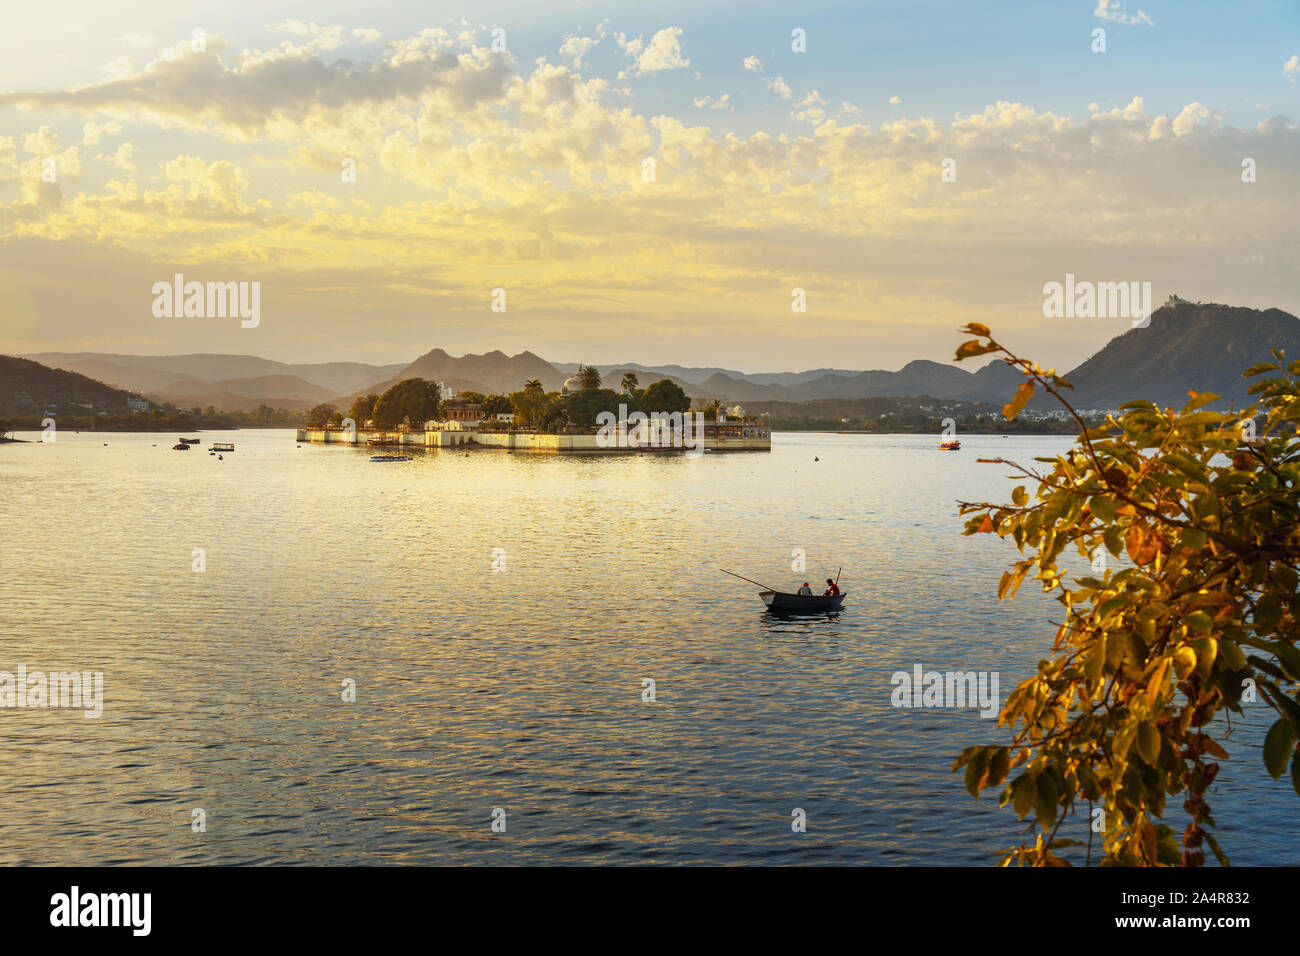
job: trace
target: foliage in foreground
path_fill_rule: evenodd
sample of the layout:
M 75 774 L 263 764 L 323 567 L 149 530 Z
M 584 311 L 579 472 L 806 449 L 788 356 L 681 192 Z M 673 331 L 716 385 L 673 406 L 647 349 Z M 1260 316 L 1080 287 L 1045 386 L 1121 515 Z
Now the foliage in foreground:
M 1229 861 L 1210 830 L 1216 825 L 1206 795 L 1230 755 L 1245 757 L 1233 737 L 1232 716 L 1264 704 L 1277 713 L 1263 743 L 1264 768 L 1276 779 L 1287 773 L 1300 793 L 1300 705 L 1297 701 L 1300 556 L 1300 364 L 1274 349 L 1275 362 L 1253 366 L 1245 376 L 1268 375 L 1250 387 L 1257 403 L 1235 414 L 1204 410 L 1219 396 L 1194 393 L 1180 412 L 1143 401 L 1129 402 L 1103 426 L 1089 428 L 1060 394 L 1070 383 L 999 345 L 985 326 L 973 323 L 961 330 L 977 337 L 959 347 L 957 359 L 998 352 L 1027 377 L 1003 412 L 1013 419 L 1039 389 L 1059 399 L 1075 420 L 1080 434 L 1071 450 L 1034 470 L 997 458 L 1034 484 L 1015 488 L 1010 504 L 961 502 L 966 534 L 988 533 L 1012 540 L 1023 556 L 1000 580 L 999 599 L 1009 598 L 1031 574 L 1064 608 L 1049 658 L 1009 695 L 998 722 L 1014 730 L 1011 746 L 970 746 L 956 762 L 972 795 L 1001 786 L 1000 805 L 1011 804 L 1020 820 L 1031 814 L 1031 841 L 1007 850 L 999 865 L 1069 865 L 1056 851 L 1083 841 L 1057 837 L 1064 822 L 1087 807 L 1086 826 L 1098 819 L 1101 865 L 1203 865 L 1206 845 L 1223 866 Z M 1059 564 L 1066 551 L 1076 552 L 1092 567 L 1091 575 L 1068 579 Z M 1164 821 L 1178 813 L 1170 798 L 1179 797 L 1188 821 L 1181 834 Z

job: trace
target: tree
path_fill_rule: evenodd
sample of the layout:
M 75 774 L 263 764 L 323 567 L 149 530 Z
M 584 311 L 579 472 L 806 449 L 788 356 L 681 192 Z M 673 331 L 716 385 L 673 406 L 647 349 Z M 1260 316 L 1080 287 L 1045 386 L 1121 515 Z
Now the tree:
M 538 388 L 527 387 L 523 391 L 512 393 L 509 397 L 516 419 L 517 424 L 527 427 L 535 427 L 539 426 L 548 403 L 547 396 L 538 385 Z
M 601 376 L 597 368 L 593 366 L 580 365 L 578 369 L 577 373 L 582 389 L 596 389 L 601 387 Z
M 572 393 L 565 398 L 566 420 L 572 425 L 595 428 L 597 416 L 602 412 L 609 411 L 617 415 L 620 402 L 626 404 L 626 396 L 622 396 L 610 389 L 590 388 Z
M 438 384 L 423 379 L 411 378 L 397 383 L 384 392 L 375 403 L 372 418 L 380 428 L 393 428 L 404 423 L 416 426 L 437 417 L 440 397 Z
M 700 410 L 707 419 L 715 420 L 722 406 L 720 399 L 715 399 L 706 404 L 701 406 Z
M 525 390 L 531 390 L 542 391 L 543 387 L 538 379 L 530 379 L 525 384 Z
M 639 384 L 637 375 L 631 371 L 627 371 L 623 376 L 621 382 L 621 390 L 630 395 L 635 394 Z
M 504 395 L 495 394 L 485 397 L 483 404 L 483 410 L 485 415 L 492 416 L 513 412 L 513 406 L 510 398 Z
M 1300 707 L 1295 694 L 1300 681 L 1300 573 L 1300 437 L 1300 365 L 1274 349 L 1275 362 L 1253 366 L 1246 376 L 1270 374 L 1249 389 L 1261 399 L 1240 413 L 1207 411 L 1218 396 L 1192 392 L 1180 412 L 1135 400 L 1100 427 L 1089 427 L 1061 394 L 1070 383 L 999 345 L 985 326 L 973 323 L 962 330 L 977 337 L 958 348 L 957 359 L 998 352 L 1027 378 L 1002 411 L 1007 420 L 1018 414 L 1039 388 L 1060 400 L 1080 431 L 1074 446 L 1036 471 L 996 458 L 1035 484 L 1014 488 L 1010 504 L 961 502 L 966 534 L 993 534 L 1012 540 L 1024 556 L 1000 579 L 998 598 L 1010 598 L 1030 573 L 1064 608 L 1049 658 L 1008 696 L 998 723 L 1014 729 L 1011 745 L 968 746 L 956 761 L 973 796 L 996 786 L 1020 819 L 1032 812 L 1036 841 L 1007 850 L 1001 864 L 1058 865 L 1066 862 L 1055 851 L 1081 842 L 1057 837 L 1064 822 L 1082 800 L 1101 811 L 1102 864 L 1202 865 L 1206 844 L 1224 866 L 1228 858 L 1209 829 L 1216 825 L 1205 796 L 1232 748 L 1241 756 L 1242 741 L 1231 739 L 1231 716 L 1260 700 L 1277 714 L 1263 742 L 1263 763 L 1274 778 L 1289 769 L 1293 786 L 1300 792 Z M 1180 793 L 1189 820 L 1181 835 L 1157 820 L 1175 811 L 1165 800 Z M 1060 564 L 1068 548 L 1091 564 L 1092 573 L 1070 578 Z M 1106 554 L 1131 566 L 1107 569 Z
M 307 415 L 308 423 L 312 425 L 326 425 L 336 413 L 336 409 L 334 405 L 326 403 L 322 403 L 317 405 L 310 409 Z M 259 411 L 264 408 L 267 409 L 267 414 L 263 416 L 264 420 L 269 419 L 271 410 L 266 405 L 259 406 Z
M 463 404 L 482 404 L 486 396 L 482 393 L 474 391 L 462 391 L 456 397 L 456 401 Z
M 648 386 L 639 396 L 639 402 L 643 410 L 649 413 L 658 412 L 684 412 L 690 409 L 691 401 L 682 388 L 668 379 L 663 379 Z
M 376 393 L 362 396 L 358 396 L 350 406 L 349 415 L 359 426 L 372 419 L 374 414 L 374 409 L 379 397 Z

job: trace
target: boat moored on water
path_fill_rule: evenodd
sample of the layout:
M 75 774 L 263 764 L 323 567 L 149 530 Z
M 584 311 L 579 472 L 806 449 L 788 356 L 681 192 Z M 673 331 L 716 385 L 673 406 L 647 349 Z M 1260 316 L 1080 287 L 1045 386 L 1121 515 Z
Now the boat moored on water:
M 217 453 L 232 452 L 236 449 L 233 443 L 213 443 L 209 449 L 209 453 Z
M 948 440 L 939 441 L 938 448 L 940 450 L 952 450 L 950 451 L 960 450 L 960 441 L 953 439 Z
M 413 460 L 408 456 L 392 456 L 378 455 L 369 457 L 371 462 L 400 462 Z
M 186 451 L 190 450 L 190 445 L 182 441 L 176 445 L 172 446 L 172 450 L 177 450 Z

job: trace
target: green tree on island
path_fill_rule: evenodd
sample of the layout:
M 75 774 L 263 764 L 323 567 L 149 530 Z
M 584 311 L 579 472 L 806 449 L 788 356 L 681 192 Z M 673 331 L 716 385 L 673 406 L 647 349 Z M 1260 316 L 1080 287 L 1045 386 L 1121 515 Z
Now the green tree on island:
M 597 417 L 601 412 L 609 411 L 617 415 L 620 403 L 627 405 L 628 396 L 619 394 L 610 389 L 600 388 L 589 388 L 567 395 L 565 402 L 566 419 L 568 423 L 585 428 L 595 428 Z
M 648 413 L 659 412 L 684 412 L 690 409 L 691 401 L 682 388 L 668 379 L 663 379 L 650 385 L 638 396 L 642 410 Z
M 630 395 L 634 395 L 638 389 L 639 381 L 637 375 L 631 371 L 627 371 L 622 378 L 620 387 L 622 392 Z
M 307 420 L 309 424 L 320 426 L 332 424 L 338 413 L 334 405 L 327 403 L 323 403 L 315 406 L 308 411 Z M 264 417 L 269 420 L 272 410 L 263 405 L 259 408 L 265 408 L 268 412 Z
M 352 403 L 349 410 L 349 415 L 359 427 L 373 418 L 374 409 L 379 397 L 375 393 L 362 396 L 358 396 Z
M 528 380 L 523 391 L 512 393 L 509 397 L 516 419 L 516 423 L 525 427 L 538 427 L 542 419 L 544 411 L 548 403 L 547 396 L 538 380 Z
M 1076 422 L 1080 435 L 1071 449 L 1035 470 L 998 458 L 1031 483 L 1014 488 L 1009 504 L 961 502 L 966 534 L 994 534 L 1012 541 L 1024 556 L 1002 575 L 998 598 L 1010 598 L 1029 575 L 1064 608 L 1049 658 L 1008 696 L 998 722 L 1014 731 L 1011 744 L 967 747 L 956 761 L 973 796 L 993 787 L 1021 820 L 1030 814 L 1033 840 L 1007 850 L 1000 865 L 1069 865 L 1056 851 L 1085 844 L 1059 835 L 1068 818 L 1078 831 L 1099 820 L 1101 865 L 1203 865 L 1206 844 L 1223 866 L 1229 861 L 1210 829 L 1216 825 L 1206 795 L 1232 750 L 1239 759 L 1250 756 L 1233 736 L 1232 715 L 1266 705 L 1277 714 L 1262 744 L 1263 767 L 1275 779 L 1287 772 L 1300 793 L 1300 705 L 1295 697 L 1300 678 L 1300 573 L 1300 437 L 1300 364 L 1274 349 L 1275 362 L 1256 365 L 1244 374 L 1269 376 L 1251 386 L 1257 404 L 1234 414 L 1205 410 L 1218 396 L 1193 393 L 1180 412 L 1135 400 L 1100 427 L 1088 427 L 1061 393 L 1070 383 L 999 345 L 984 326 L 973 322 L 962 330 L 977 337 L 958 348 L 957 360 L 996 352 L 1026 376 L 1002 414 L 1013 419 L 1039 389 L 1057 398 Z M 1059 563 L 1068 549 L 1098 569 L 1107 555 L 1128 565 L 1069 577 Z M 1176 812 L 1170 796 L 1181 796 L 1188 823 L 1180 834 L 1162 820 Z
M 375 403 L 372 418 L 380 428 L 392 429 L 404 423 L 420 427 L 424 422 L 437 417 L 440 401 L 439 387 L 436 383 L 413 377 L 397 383 L 384 392 Z
M 486 397 L 483 402 L 483 411 L 486 416 L 493 416 L 513 412 L 513 406 L 510 398 L 504 395 L 494 394 Z

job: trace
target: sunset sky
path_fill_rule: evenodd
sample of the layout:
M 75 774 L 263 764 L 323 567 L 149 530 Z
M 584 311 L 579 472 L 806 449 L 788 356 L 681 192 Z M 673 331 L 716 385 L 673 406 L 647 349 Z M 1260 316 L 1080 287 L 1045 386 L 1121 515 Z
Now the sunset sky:
M 754 372 L 818 367 L 895 369 L 912 358 L 951 359 L 960 323 L 978 320 L 1044 363 L 1068 370 L 1130 324 L 1124 320 L 1044 319 L 1042 285 L 1065 278 L 1151 281 L 1157 303 L 1169 295 L 1300 312 L 1300 6 L 1295 1 L 1091 0 L 974 3 L 915 0 L 845 4 L 530 2 L 423 3 L 229 2 L 207 6 L 149 0 L 125 8 L 85 2 L 10 5 L 0 50 L 0 351 L 228 352 L 294 361 L 406 361 L 436 346 L 453 353 L 529 349 L 550 360 L 718 365 Z M 261 282 L 262 321 L 154 317 L 152 286 L 180 271 L 188 280 Z M 806 289 L 807 313 L 791 312 L 792 289 Z M 494 288 L 506 289 L 506 312 L 490 310 Z M 1242 182 L 1243 159 L 1255 159 L 1257 182 Z M 806 53 L 791 50 L 794 29 L 806 32 Z M 1094 29 L 1105 29 L 1106 52 L 1093 52 Z M 956 182 L 940 177 L 946 158 L 955 160 Z M 505 53 L 491 50 L 495 28 L 504 30 Z M 340 174 L 355 159 L 356 182 Z

